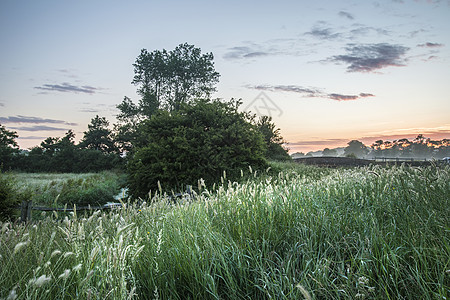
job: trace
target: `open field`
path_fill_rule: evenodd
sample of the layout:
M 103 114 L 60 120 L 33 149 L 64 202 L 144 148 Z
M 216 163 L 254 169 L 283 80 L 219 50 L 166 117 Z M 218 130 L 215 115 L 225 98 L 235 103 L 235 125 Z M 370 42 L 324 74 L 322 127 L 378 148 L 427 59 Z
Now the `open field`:
M 223 183 L 216 191 L 200 190 L 195 200 L 186 200 L 171 206 L 164 197 L 153 195 L 153 202 L 139 206 L 127 205 L 123 209 L 106 213 L 98 211 L 89 216 L 81 217 L 76 214 L 62 218 L 55 214 L 47 214 L 43 220 L 27 224 L 0 223 L 0 298 L 35 299 L 364 299 L 448 299 L 450 292 L 450 170 L 449 166 L 412 168 L 405 166 L 384 167 L 373 166 L 350 169 L 323 169 L 301 165 L 278 164 L 271 167 L 282 172 L 256 175 L 253 171 L 245 171 L 253 177 L 242 183 L 231 183 L 224 178 Z
M 89 204 L 93 205 L 102 204 L 114 200 L 114 196 L 120 191 L 120 185 L 124 184 L 123 175 L 118 175 L 117 173 L 104 171 L 100 173 L 86 173 L 82 174 L 66 173 L 61 174 L 55 173 L 17 173 L 13 174 L 19 192 L 31 195 L 29 199 L 33 201 L 33 205 L 56 207 L 79 205 Z

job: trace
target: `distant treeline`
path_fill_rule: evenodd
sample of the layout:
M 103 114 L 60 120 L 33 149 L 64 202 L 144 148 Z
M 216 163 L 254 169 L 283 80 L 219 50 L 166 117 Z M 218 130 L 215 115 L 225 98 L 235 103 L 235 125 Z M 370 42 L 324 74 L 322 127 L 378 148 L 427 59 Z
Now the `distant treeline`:
M 392 141 L 387 141 L 379 140 L 374 142 L 371 146 L 371 157 L 394 157 L 407 158 L 411 157 L 418 158 L 442 158 L 450 156 L 450 139 L 434 140 L 427 138 L 421 134 L 411 141 L 405 138 Z
M 410 141 L 409 139 L 405 138 L 392 141 L 388 141 L 378 140 L 369 146 L 363 144 L 362 142 L 355 140 L 350 141 L 340 154 L 338 151 L 339 148 L 333 149 L 326 148 L 322 151 L 310 152 L 306 154 L 299 152 L 293 154 L 293 158 L 299 158 L 305 156 L 332 156 L 334 157 L 341 156 L 363 158 L 379 158 L 383 157 L 388 158 L 410 158 L 429 159 L 433 158 L 440 159 L 450 156 L 450 139 L 434 140 L 427 138 L 420 133 L 417 137 Z
M 3 126 L 0 125 L 0 135 L 1 139 L 0 152 L 0 167 L 4 170 L 15 170 L 27 172 L 73 172 L 77 173 L 88 172 L 95 172 L 124 167 L 124 161 L 114 143 L 111 135 L 111 131 L 107 129 L 108 123 L 105 118 L 101 118 L 97 116 L 92 121 L 87 132 L 84 133 L 84 137 L 79 144 L 74 144 L 75 135 L 71 129 L 62 138 L 50 137 L 45 140 L 38 146 L 34 147 L 29 150 L 20 150 L 15 140 L 18 136 L 15 132 L 9 131 Z

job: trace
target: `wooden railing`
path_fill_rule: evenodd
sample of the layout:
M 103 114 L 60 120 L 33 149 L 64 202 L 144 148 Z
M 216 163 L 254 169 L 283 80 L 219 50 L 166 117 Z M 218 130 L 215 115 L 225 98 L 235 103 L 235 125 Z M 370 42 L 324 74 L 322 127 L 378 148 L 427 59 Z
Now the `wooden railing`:
M 31 200 L 29 201 L 22 201 L 20 209 L 21 211 L 21 221 L 26 222 L 31 219 L 31 214 L 32 210 L 41 211 L 59 211 L 66 212 L 81 211 L 104 210 L 119 209 L 123 207 L 123 203 L 108 203 L 104 205 L 100 206 L 74 206 L 73 208 L 67 207 L 57 208 L 53 207 L 33 206 Z M 188 185 L 186 189 L 186 192 L 163 196 L 172 203 L 176 203 L 179 198 L 186 196 L 192 199 L 195 198 L 195 194 L 193 193 L 192 186 Z
M 33 206 L 31 201 L 22 201 L 20 209 L 21 209 L 21 222 L 25 222 L 31 219 L 31 214 L 32 210 L 41 211 L 57 211 L 68 212 L 79 211 L 96 210 L 117 209 L 122 208 L 122 203 L 110 203 L 100 206 L 78 206 L 80 207 L 75 206 L 71 208 L 69 207 L 65 207 L 59 208 L 51 207 Z

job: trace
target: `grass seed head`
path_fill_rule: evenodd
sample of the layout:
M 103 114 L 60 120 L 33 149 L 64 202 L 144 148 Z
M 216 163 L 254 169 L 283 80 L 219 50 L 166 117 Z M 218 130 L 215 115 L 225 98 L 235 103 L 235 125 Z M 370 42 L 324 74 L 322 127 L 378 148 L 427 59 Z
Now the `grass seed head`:
M 80 270 L 81 270 L 82 266 L 81 262 L 80 264 L 77 265 L 72 268 L 72 271 L 77 272 Z
M 61 251 L 59 250 L 54 250 L 51 254 L 51 258 L 57 255 L 61 254 Z
M 65 271 L 57 277 L 60 278 L 61 278 L 65 280 L 66 279 L 69 277 L 71 271 L 69 270 L 71 269 L 65 269 L 67 270 L 63 270 Z
M 17 297 L 17 293 L 15 289 L 12 289 L 9 294 L 7 298 L 5 299 L 8 300 L 15 300 Z
M 40 287 L 47 283 L 51 281 L 51 277 L 50 276 L 48 277 L 45 275 L 43 275 L 37 278 L 38 279 L 33 280 L 33 284 L 38 287 Z
M 74 253 L 72 252 L 65 252 L 63 256 L 65 257 L 63 258 L 66 258 L 72 255 L 74 255 Z
M 312 299 L 309 293 L 302 285 L 298 284 L 296 285 L 298 286 L 296 286 L 300 291 L 306 300 L 310 300 Z
M 24 242 L 20 242 L 14 247 L 13 254 L 16 254 L 18 252 L 27 245 L 29 245 L 27 244 L 31 241 L 28 240 Z

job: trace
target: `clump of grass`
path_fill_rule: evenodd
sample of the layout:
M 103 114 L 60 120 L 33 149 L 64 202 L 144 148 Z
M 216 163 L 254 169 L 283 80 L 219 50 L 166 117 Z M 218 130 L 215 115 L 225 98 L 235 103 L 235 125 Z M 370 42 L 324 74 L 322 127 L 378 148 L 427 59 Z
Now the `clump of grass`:
M 0 299 L 12 294 L 19 299 L 33 298 L 46 299 L 62 298 L 155 299 L 403 299 L 448 299 L 450 280 L 450 249 L 448 225 L 450 190 L 450 168 L 433 166 L 417 168 L 398 166 L 384 168 L 379 166 L 340 170 L 327 170 L 301 167 L 285 165 L 280 172 L 251 176 L 242 184 L 225 180 L 213 191 L 199 190 L 195 200 L 184 199 L 180 204 L 169 204 L 165 196 L 153 195 L 152 203 L 135 206 L 128 203 L 120 210 L 107 213 L 98 211 L 89 216 L 81 217 L 75 214 L 62 220 L 50 215 L 37 223 L 28 225 L 0 223 L 0 258 L 2 265 L 0 272 Z

